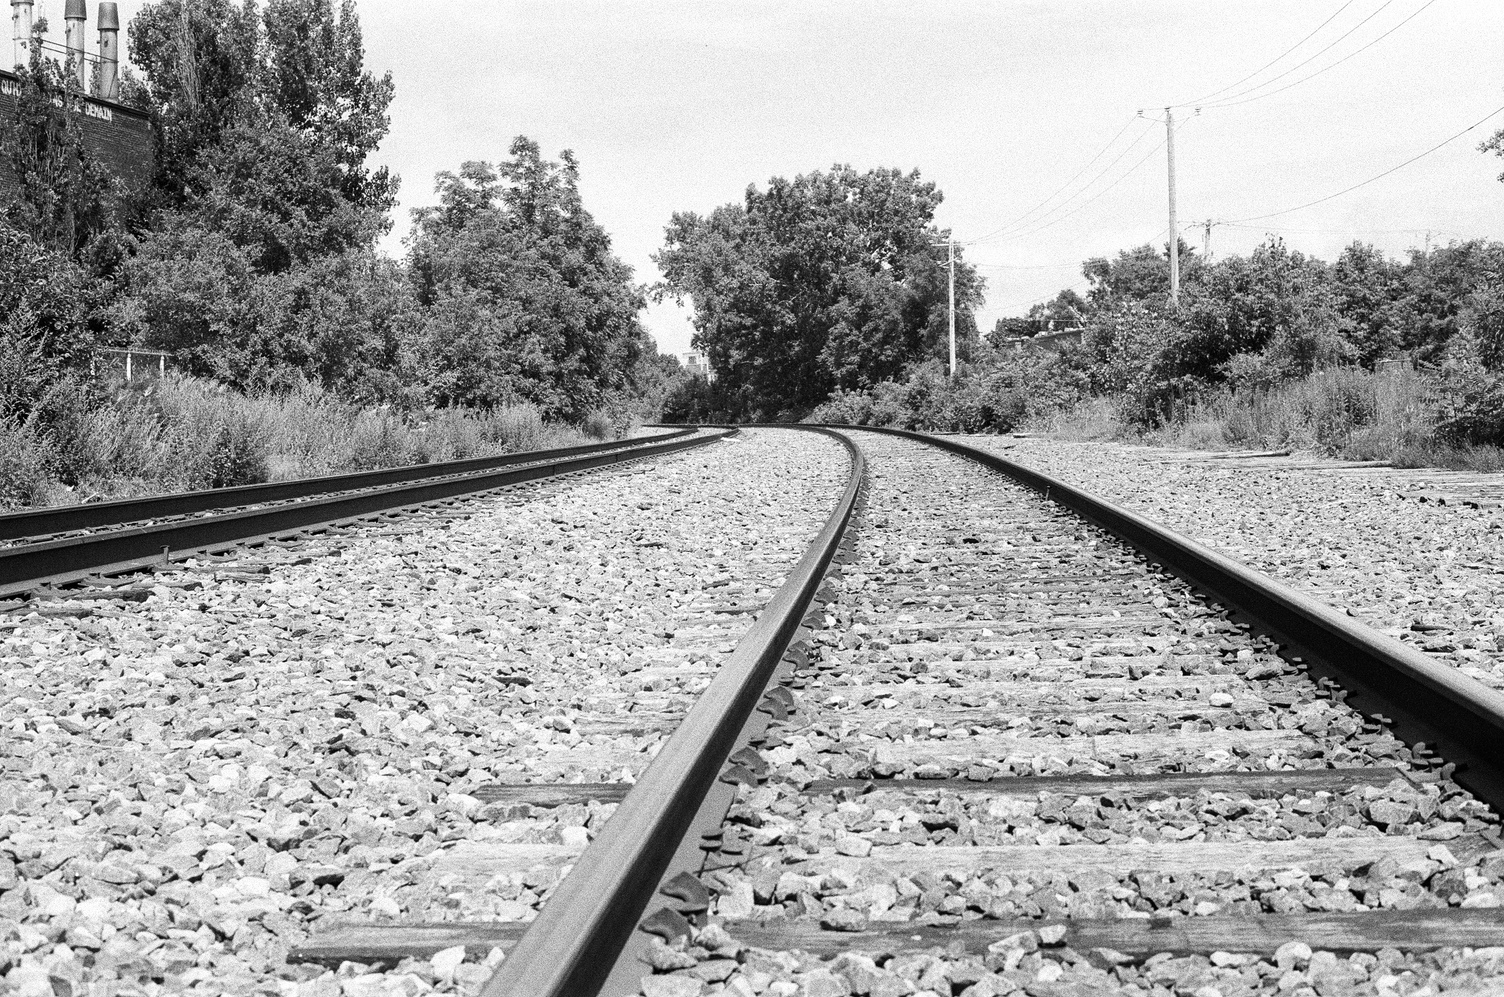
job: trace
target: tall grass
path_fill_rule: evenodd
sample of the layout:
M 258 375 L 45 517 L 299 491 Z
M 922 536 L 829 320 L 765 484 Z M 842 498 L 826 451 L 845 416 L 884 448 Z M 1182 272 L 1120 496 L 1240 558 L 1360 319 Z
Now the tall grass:
M 1156 435 L 1165 443 L 1195 446 L 1220 445 L 1249 448 L 1291 448 L 1322 451 L 1360 459 L 1388 459 L 1400 449 L 1428 444 L 1436 424 L 1433 392 L 1421 374 L 1405 369 L 1377 375 L 1357 367 L 1340 367 L 1316 372 L 1307 377 L 1267 388 L 1224 389 L 1185 408 L 1177 420 Z
M 537 409 L 525 403 L 492 410 L 448 409 L 417 413 L 361 409 L 313 386 L 287 394 L 249 397 L 197 379 L 169 376 L 144 389 L 118 389 L 104 404 L 87 385 L 60 383 L 25 422 L 0 422 L 0 506 L 52 505 L 157 492 L 219 487 L 404 465 L 437 462 L 584 442 L 584 436 L 572 427 L 544 422 Z
M 1199 449 L 1292 449 L 1314 451 L 1347 459 L 1383 461 L 1410 467 L 1436 466 L 1483 471 L 1504 470 L 1504 450 L 1493 446 L 1458 447 L 1436 439 L 1439 405 L 1436 385 L 1426 375 L 1406 368 L 1377 373 L 1354 367 L 1335 367 L 1268 388 L 1222 389 L 1178 408 L 1172 420 L 1162 427 L 1142 434 L 1148 442 Z M 1124 424 L 1113 425 L 1111 400 L 1096 397 L 1031 426 L 1071 438 L 1096 439 L 1134 435 Z

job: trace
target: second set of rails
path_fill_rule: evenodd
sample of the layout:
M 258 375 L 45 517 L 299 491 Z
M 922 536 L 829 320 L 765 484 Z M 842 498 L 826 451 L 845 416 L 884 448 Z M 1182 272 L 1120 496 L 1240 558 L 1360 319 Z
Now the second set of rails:
M 1480 970 L 1465 949 L 1504 945 L 1504 842 L 1497 833 L 1504 796 L 1504 696 L 1226 559 L 1051 478 L 941 438 L 841 427 L 824 430 L 850 458 L 848 484 L 807 551 L 766 605 L 705 604 L 716 627 L 747 619 L 742 638 L 687 712 L 657 710 L 650 697 L 612 723 L 664 734 L 655 758 L 633 783 L 520 782 L 487 786 L 476 796 L 540 816 L 560 807 L 615 806 L 615 815 L 557 858 L 568 875 L 541 878 L 538 917 L 517 922 L 352 924 L 309 938 L 293 959 L 385 964 L 458 946 L 507 949 L 484 994 L 913 993 L 1084 993 L 1161 986 L 1184 992 L 1408 992 L 1437 974 L 1453 982 L 1504 978 L 1504 966 Z M 630 457 L 598 447 L 578 456 L 540 455 L 519 481 Z M 84 577 L 129 559 L 18 576 L 0 597 L 46 578 Z M 662 456 L 721 436 L 665 436 L 635 452 Z M 37 547 L 87 546 L 88 532 Z M 297 528 L 361 516 L 359 507 Z M 455 474 L 441 488 L 477 487 Z

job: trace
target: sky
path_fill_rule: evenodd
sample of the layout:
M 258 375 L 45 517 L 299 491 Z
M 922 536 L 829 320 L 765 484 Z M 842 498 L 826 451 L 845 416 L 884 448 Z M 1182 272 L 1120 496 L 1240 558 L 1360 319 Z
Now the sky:
M 740 201 L 748 185 L 832 166 L 917 168 L 946 195 L 935 221 L 952 231 L 989 283 L 978 325 L 985 329 L 1068 286 L 1083 288 L 1080 261 L 1166 237 L 1168 223 L 1164 107 L 1176 104 L 1176 166 L 1181 237 L 1200 251 L 1209 219 L 1211 254 L 1246 253 L 1273 232 L 1293 247 L 1329 260 L 1356 238 L 1401 257 L 1408 248 L 1472 237 L 1504 238 L 1504 161 L 1477 151 L 1478 143 L 1504 124 L 1504 5 L 1495 0 L 952 0 L 948 2 L 492 2 L 360 0 L 368 67 L 396 79 L 390 133 L 373 159 L 402 176 L 401 202 L 385 250 L 399 255 L 411 208 L 433 202 L 433 174 L 472 159 L 501 160 L 516 134 L 535 138 L 550 157 L 571 148 L 581 161 L 583 200 L 644 284 L 660 278 L 652 260 L 672 213 Z M 682 353 L 691 347 L 689 313 L 664 303 L 643 316 L 661 351 Z M 1374 177 L 1497 111 L 1497 117 L 1390 176 L 1308 208 L 1287 211 Z M 123 20 L 141 5 L 124 0 Z

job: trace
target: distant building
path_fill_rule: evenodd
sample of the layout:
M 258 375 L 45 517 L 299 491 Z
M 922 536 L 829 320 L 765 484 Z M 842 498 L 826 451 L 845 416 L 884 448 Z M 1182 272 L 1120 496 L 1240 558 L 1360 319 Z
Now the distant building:
M 708 381 L 714 381 L 714 375 L 709 365 L 708 359 L 703 353 L 695 352 L 683 353 L 683 358 L 686 369 L 691 373 L 703 377 Z
M 1066 329 L 1042 331 L 1032 336 L 1024 335 L 1007 337 L 999 341 L 999 346 L 1010 347 L 1015 351 L 1021 351 L 1025 349 L 1042 349 L 1058 352 L 1067 347 L 1081 342 L 1084 329 L 1080 328 L 1068 328 Z
M 149 114 L 119 103 L 118 47 L 119 17 L 116 2 L 99 2 L 97 22 L 99 49 L 93 57 L 85 51 L 86 0 L 67 0 L 65 5 L 66 47 L 42 41 L 43 54 L 56 59 L 75 75 L 79 93 L 84 94 L 80 126 L 86 147 L 105 167 L 132 186 L 148 182 L 153 168 L 154 140 Z M 33 0 L 12 0 L 13 28 L 13 66 L 29 65 L 32 47 Z M 0 69 L 0 118 L 13 118 L 21 85 L 17 73 Z M 0 198 L 13 198 L 19 193 L 8 155 L 0 154 Z

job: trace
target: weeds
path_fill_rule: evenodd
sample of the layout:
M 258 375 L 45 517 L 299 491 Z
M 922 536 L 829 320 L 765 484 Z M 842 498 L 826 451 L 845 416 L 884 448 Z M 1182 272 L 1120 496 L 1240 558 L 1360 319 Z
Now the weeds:
M 447 409 L 413 413 L 362 409 L 316 387 L 306 386 L 285 394 L 249 397 L 202 380 L 169 375 L 145 388 L 122 388 L 110 394 L 86 382 L 64 379 L 51 387 L 25 421 L 0 419 L 0 508 L 60 504 L 94 499 L 238 485 L 570 445 L 584 440 L 579 430 L 544 422 L 538 409 L 526 403 L 492 410 Z M 585 431 L 606 439 L 614 434 L 609 419 L 590 422 Z
M 1030 421 L 1026 428 L 1074 439 L 1138 438 L 1155 444 L 1196 449 L 1293 449 L 1314 451 L 1345 459 L 1388 462 L 1401 467 L 1439 467 L 1486 472 L 1504 470 L 1504 449 L 1486 444 L 1463 446 L 1448 442 L 1440 429 L 1451 404 L 1442 384 L 1429 375 L 1404 368 L 1377 374 L 1355 367 L 1336 367 L 1270 387 L 1222 389 L 1178 410 L 1173 420 L 1154 430 L 1139 430 L 1121 420 L 1121 407 L 1105 396 L 1087 399 L 1071 408 L 1046 414 Z

